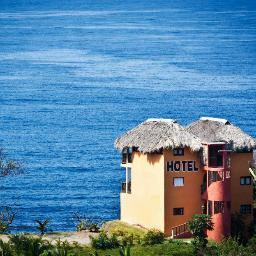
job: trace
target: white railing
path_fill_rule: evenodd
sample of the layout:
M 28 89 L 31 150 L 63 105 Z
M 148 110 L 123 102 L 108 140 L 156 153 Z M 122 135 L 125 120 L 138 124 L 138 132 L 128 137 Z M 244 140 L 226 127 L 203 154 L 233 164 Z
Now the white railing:
M 176 226 L 172 228 L 171 237 L 172 239 L 175 238 L 182 236 L 184 234 L 188 233 L 189 231 L 188 227 L 188 223 L 183 223 L 183 224 Z

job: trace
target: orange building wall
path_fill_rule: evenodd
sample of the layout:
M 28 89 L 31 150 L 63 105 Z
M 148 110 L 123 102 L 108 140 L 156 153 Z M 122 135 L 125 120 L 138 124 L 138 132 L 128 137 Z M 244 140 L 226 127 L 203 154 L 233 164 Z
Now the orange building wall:
M 253 205 L 253 185 L 240 185 L 240 177 L 243 176 L 250 176 L 249 169 L 249 163 L 253 158 L 253 154 L 252 152 L 250 153 L 232 153 L 231 156 L 231 212 L 233 213 L 238 212 L 239 214 L 240 210 L 240 205 L 243 204 L 249 204 Z M 248 224 L 251 220 L 252 222 L 253 214 L 249 215 L 243 215 Z
M 165 233 L 170 236 L 171 232 L 171 228 L 178 225 L 182 224 L 188 221 L 195 214 L 199 214 L 202 212 L 201 191 L 201 185 L 203 181 L 203 175 L 204 173 L 201 169 L 199 156 L 198 152 L 193 152 L 188 148 L 184 148 L 184 156 L 173 156 L 172 150 L 164 150 L 165 170 Z M 186 161 L 194 160 L 196 161 L 196 165 L 199 170 L 195 172 L 191 172 L 187 171 L 183 172 L 182 171 L 176 172 L 167 172 L 166 162 L 171 160 L 176 161 Z M 173 177 L 184 177 L 184 187 L 173 187 Z M 173 215 L 173 208 L 179 208 L 184 206 L 184 215 Z
M 205 172 L 200 164 L 200 160 L 198 152 L 192 152 L 189 148 L 185 148 L 184 156 L 173 156 L 172 150 L 164 150 L 163 154 L 144 154 L 137 152 L 133 152 L 133 159 L 131 177 L 131 194 L 121 193 L 121 220 L 131 224 L 138 224 L 147 228 L 156 228 L 162 231 L 167 235 L 171 235 L 171 228 L 186 222 L 195 214 L 200 214 L 202 211 L 201 185 L 203 181 L 203 176 Z M 249 166 L 248 162 L 253 159 L 252 153 L 231 153 L 231 213 L 240 212 L 240 204 L 253 204 L 253 194 L 252 185 L 248 185 L 240 186 L 240 176 L 249 176 Z M 175 172 L 167 172 L 167 161 L 186 161 L 195 160 L 199 170 L 196 172 L 183 171 Z M 184 187 L 173 187 L 173 177 L 184 177 Z M 173 215 L 173 208 L 178 208 L 184 206 L 184 215 Z M 252 219 L 252 214 L 247 217 L 248 224 Z
M 164 159 L 163 155 L 159 154 L 144 154 L 137 152 L 133 152 L 133 158 L 131 176 L 131 194 L 121 193 L 121 220 L 131 224 L 138 224 L 143 226 L 147 228 L 156 228 L 164 232 Z

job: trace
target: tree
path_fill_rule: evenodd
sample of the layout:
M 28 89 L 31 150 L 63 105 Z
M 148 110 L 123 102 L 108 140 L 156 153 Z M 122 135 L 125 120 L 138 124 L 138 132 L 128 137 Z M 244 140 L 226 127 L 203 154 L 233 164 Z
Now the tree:
M 17 175 L 21 173 L 22 171 L 21 165 L 17 162 L 11 159 L 8 159 L 6 155 L 3 150 L 4 149 L 0 149 L 0 177 L 3 177 L 11 175 Z
M 12 209 L 11 207 L 2 207 L 2 209 L 0 209 L 0 234 L 4 234 L 9 233 L 9 231 L 11 224 L 12 224 L 16 214 Z
M 237 212 L 231 215 L 231 237 L 241 244 L 241 243 L 245 244 L 247 242 L 248 238 L 248 230 L 246 226 L 244 216 Z M 254 228 L 253 223 L 251 223 L 253 224 L 249 227 L 253 229 Z
M 34 221 L 38 224 L 37 229 L 40 231 L 40 235 L 43 236 L 47 231 L 47 225 L 48 225 L 50 221 L 47 219 L 43 221 L 37 220 Z
M 13 160 L 7 158 L 5 153 L 4 153 L 3 149 L 0 149 L 0 177 L 5 177 L 11 175 L 17 175 L 21 173 L 22 171 L 21 165 L 17 162 Z M 9 232 L 10 227 L 14 220 L 16 214 L 12 209 L 11 207 L 5 206 L 1 206 L 0 211 L 0 234 L 6 233 L 10 233 Z
M 209 230 L 213 230 L 213 228 L 214 224 L 213 224 L 211 216 L 204 214 L 200 214 L 198 215 L 194 215 L 190 221 L 189 220 L 188 225 L 190 232 L 191 232 L 194 239 L 192 242 L 194 248 L 194 252 L 196 256 L 197 255 L 206 248 L 206 246 L 208 242 L 206 238 L 207 236 L 206 231 Z

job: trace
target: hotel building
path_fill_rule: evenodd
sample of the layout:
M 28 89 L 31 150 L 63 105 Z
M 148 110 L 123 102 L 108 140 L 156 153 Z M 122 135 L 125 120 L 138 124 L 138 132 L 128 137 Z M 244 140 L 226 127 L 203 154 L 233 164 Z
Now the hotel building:
M 170 119 L 149 119 L 123 135 L 116 140 L 115 145 L 122 153 L 122 161 L 121 165 L 126 171 L 126 180 L 122 185 L 122 190 L 120 195 L 121 207 L 121 220 L 130 224 L 140 225 L 146 228 L 155 228 L 160 230 L 168 236 L 177 237 L 183 237 L 190 236 L 186 224 L 194 214 L 204 213 L 212 216 L 214 224 L 214 230 L 207 233 L 209 238 L 219 241 L 224 237 L 229 235 L 231 231 L 231 213 L 242 213 L 248 226 L 253 218 L 253 195 L 252 178 L 249 172 L 250 165 L 253 159 L 253 150 L 256 145 L 255 140 L 240 129 L 224 119 L 210 118 L 205 117 L 185 127 Z

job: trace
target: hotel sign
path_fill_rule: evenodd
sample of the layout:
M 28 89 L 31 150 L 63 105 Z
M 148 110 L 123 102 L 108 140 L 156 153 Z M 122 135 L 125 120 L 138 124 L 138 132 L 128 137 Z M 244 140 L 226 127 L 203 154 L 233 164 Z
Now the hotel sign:
M 168 161 L 167 164 L 167 170 L 168 172 L 179 171 L 190 171 L 188 172 L 198 171 L 198 168 L 196 166 L 196 161 Z

